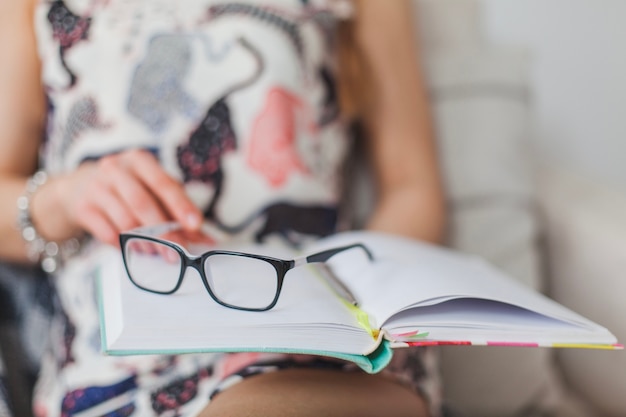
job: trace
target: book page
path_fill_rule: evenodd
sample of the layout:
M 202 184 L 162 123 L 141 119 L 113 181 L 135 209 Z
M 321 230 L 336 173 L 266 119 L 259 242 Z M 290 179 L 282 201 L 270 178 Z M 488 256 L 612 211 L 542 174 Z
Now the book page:
M 433 305 L 409 309 L 393 316 L 385 323 L 386 336 L 395 341 L 418 341 L 424 339 L 435 339 L 439 341 L 470 341 L 476 345 L 501 344 L 506 343 L 523 345 L 550 346 L 554 344 L 584 343 L 596 343 L 600 344 L 615 343 L 607 329 L 597 329 L 590 331 L 577 325 L 554 319 L 520 307 L 489 300 L 473 298 L 460 298 Z
M 209 295 L 198 273 L 190 267 L 187 271 L 182 286 L 176 293 L 169 295 L 154 294 L 135 287 L 127 277 L 120 254 L 114 250 L 101 267 L 102 302 L 105 325 L 119 334 L 109 333 L 108 350 L 116 351 L 171 352 L 221 350 L 251 350 L 284 349 L 308 351 L 319 350 L 361 354 L 368 353 L 376 347 L 376 341 L 359 323 L 356 316 L 308 266 L 296 267 L 287 273 L 278 303 L 273 309 L 263 312 L 240 311 L 217 304 Z M 287 252 L 277 253 L 273 248 L 273 254 L 288 259 L 293 255 Z M 240 248 L 254 252 L 254 248 Z M 154 275 L 163 271 L 155 270 Z
M 329 262 L 333 270 L 352 291 L 364 310 L 374 317 L 378 326 L 384 327 L 390 318 L 403 311 L 410 309 L 417 312 L 417 307 L 429 306 L 456 299 L 490 300 L 522 308 L 565 323 L 592 331 L 608 334 L 603 328 L 507 276 L 481 259 L 417 241 L 379 233 L 358 231 L 342 233 L 320 242 L 322 247 L 361 242 L 370 248 L 376 259 L 370 263 L 354 254 L 341 255 Z M 453 314 L 455 318 L 446 325 L 462 328 L 466 324 L 471 327 L 471 321 L 464 310 L 456 309 L 454 313 L 448 312 L 447 319 Z M 422 318 L 416 315 L 415 323 L 420 325 Z M 410 320 L 411 314 L 404 314 L 404 320 Z M 475 308 L 466 303 L 465 308 Z M 506 328 L 508 321 L 500 326 Z M 439 315 L 442 309 L 437 309 Z

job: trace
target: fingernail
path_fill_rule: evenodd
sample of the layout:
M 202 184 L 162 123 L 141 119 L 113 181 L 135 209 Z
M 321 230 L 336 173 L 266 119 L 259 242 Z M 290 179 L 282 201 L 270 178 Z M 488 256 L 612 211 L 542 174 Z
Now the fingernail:
M 196 214 L 191 213 L 187 215 L 187 226 L 194 229 L 200 227 L 202 220 L 202 218 Z

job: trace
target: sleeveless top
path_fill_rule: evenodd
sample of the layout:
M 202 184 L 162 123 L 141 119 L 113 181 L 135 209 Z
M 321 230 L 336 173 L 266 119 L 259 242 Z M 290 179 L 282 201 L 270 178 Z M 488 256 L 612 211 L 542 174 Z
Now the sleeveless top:
M 245 0 L 236 2 L 211 0 L 40 0 L 34 15 L 44 84 L 48 99 L 48 121 L 45 141 L 41 151 L 42 166 L 53 175 L 71 171 L 81 163 L 130 148 L 149 149 L 170 175 L 184 184 L 189 196 L 210 221 L 225 231 L 260 242 L 274 241 L 292 244 L 332 233 L 337 227 L 341 166 L 349 143 L 340 117 L 335 79 L 335 30 L 338 22 L 351 16 L 352 8 L 347 0 Z M 70 260 L 54 279 L 61 307 L 51 329 L 51 343 L 35 390 L 35 416 L 196 416 L 206 405 L 220 381 L 249 364 L 268 359 L 268 355 L 253 354 L 107 357 L 100 354 L 100 338 L 94 280 L 99 262 L 97 244 L 93 241 L 88 250 Z M 407 379 L 424 379 L 425 368 L 413 359 L 414 372 Z
M 36 24 L 43 67 L 43 80 L 50 100 L 47 139 L 42 157 L 45 168 L 53 174 L 71 170 L 84 161 L 129 148 L 151 149 L 170 175 L 185 183 L 191 197 L 207 216 L 227 230 L 245 230 L 254 219 L 263 215 L 267 221 L 290 219 L 269 229 L 257 240 L 277 234 L 292 240 L 299 236 L 327 234 L 334 230 L 339 186 L 338 175 L 347 142 L 339 116 L 334 71 L 334 30 L 339 18 L 350 17 L 350 4 L 342 1 L 275 0 L 228 2 L 209 0 L 44 0 L 37 11 Z

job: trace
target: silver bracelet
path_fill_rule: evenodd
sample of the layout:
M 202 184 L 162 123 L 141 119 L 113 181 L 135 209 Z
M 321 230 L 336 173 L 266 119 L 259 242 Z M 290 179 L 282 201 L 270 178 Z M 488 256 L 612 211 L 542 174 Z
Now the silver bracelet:
M 25 191 L 17 200 L 17 206 L 18 212 L 17 221 L 17 225 L 21 233 L 22 237 L 27 244 L 27 253 L 30 260 L 34 262 L 39 262 L 43 270 L 49 273 L 54 272 L 61 265 L 63 257 L 77 252 L 80 246 L 78 239 L 73 238 L 61 243 L 45 240 L 37 231 L 32 221 L 31 212 L 31 204 L 33 196 L 38 189 L 47 182 L 48 176 L 44 171 L 39 171 L 27 180 Z

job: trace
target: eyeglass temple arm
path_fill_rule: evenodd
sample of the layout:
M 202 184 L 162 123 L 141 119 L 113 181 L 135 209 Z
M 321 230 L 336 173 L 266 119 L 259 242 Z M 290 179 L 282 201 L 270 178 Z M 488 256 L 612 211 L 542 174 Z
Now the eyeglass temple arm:
M 350 249 L 357 248 L 361 248 L 366 254 L 369 260 L 372 261 L 374 258 L 371 252 L 364 244 L 360 243 L 356 243 L 345 246 L 331 249 L 317 253 L 311 255 L 306 257 L 306 263 L 318 263 L 325 262 L 333 256 L 339 253 Z

